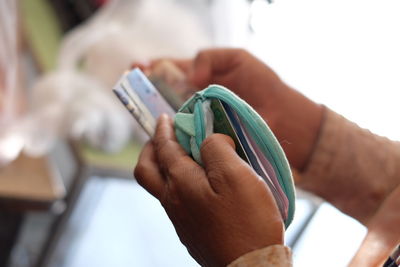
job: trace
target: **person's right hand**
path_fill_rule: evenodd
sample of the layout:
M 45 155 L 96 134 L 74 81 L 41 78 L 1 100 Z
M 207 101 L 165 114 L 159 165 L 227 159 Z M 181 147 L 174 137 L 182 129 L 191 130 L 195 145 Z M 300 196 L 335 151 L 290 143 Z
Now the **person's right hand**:
M 201 90 L 211 84 L 219 84 L 226 87 L 248 102 L 267 122 L 280 142 L 292 166 L 299 170 L 304 168 L 316 140 L 322 117 L 322 107 L 289 87 L 265 64 L 244 50 L 240 49 L 212 49 L 199 52 L 195 58 L 190 60 L 172 60 L 187 76 L 188 82 Z M 135 64 L 149 72 L 161 60 L 154 60 L 147 66 Z
M 274 197 L 266 183 L 260 178 L 250 166 L 236 154 L 234 142 L 230 137 L 220 134 L 210 135 L 201 145 L 201 157 L 204 165 L 201 166 L 188 156 L 176 139 L 172 120 L 165 116 L 160 116 L 154 137 L 146 145 L 142 151 L 135 169 L 134 175 L 139 184 L 160 201 L 173 224 L 180 239 L 197 262 L 203 266 L 225 266 L 246 253 L 273 245 L 282 245 L 284 240 L 284 227 L 281 215 L 275 201 Z

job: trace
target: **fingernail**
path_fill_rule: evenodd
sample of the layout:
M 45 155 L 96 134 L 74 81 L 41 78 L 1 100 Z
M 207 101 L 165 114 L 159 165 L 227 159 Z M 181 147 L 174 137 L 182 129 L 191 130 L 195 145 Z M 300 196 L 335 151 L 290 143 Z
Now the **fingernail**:
M 162 113 L 159 118 L 160 121 L 167 121 L 169 118 L 168 114 L 164 113 Z

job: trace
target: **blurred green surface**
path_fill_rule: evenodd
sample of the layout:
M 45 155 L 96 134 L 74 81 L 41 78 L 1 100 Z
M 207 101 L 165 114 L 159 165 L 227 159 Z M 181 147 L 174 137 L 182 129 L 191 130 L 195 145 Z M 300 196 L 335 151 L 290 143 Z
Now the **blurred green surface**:
M 103 153 L 102 151 L 95 149 L 91 147 L 86 144 L 83 144 L 80 146 L 82 157 L 92 165 L 97 165 L 97 166 L 114 168 L 132 170 L 136 164 L 142 145 L 136 142 L 131 142 L 127 143 L 129 144 L 123 148 L 120 152 L 111 154 Z
M 22 28 L 25 32 L 26 41 L 30 48 L 40 70 L 44 73 L 55 69 L 57 62 L 58 53 L 63 34 L 57 17 L 49 1 L 43 0 L 20 0 Z M 136 163 L 140 151 L 141 145 L 131 141 L 122 151 L 112 154 L 95 149 L 87 145 L 80 145 L 80 152 L 85 162 L 89 165 L 100 166 L 103 168 L 109 167 L 115 169 L 115 168 L 127 170 L 131 170 Z
M 62 36 L 62 32 L 56 16 L 48 1 L 42 0 L 22 0 L 20 3 L 22 22 L 22 26 L 25 31 L 28 43 L 37 62 L 41 71 L 45 72 L 55 69 L 57 57 Z

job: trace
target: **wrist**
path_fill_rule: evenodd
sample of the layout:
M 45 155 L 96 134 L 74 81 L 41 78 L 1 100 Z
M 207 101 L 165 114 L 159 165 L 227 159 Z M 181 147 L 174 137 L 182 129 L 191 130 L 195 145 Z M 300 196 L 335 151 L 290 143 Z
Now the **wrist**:
M 304 170 L 317 142 L 325 108 L 321 105 L 314 102 L 298 92 L 290 88 L 285 85 L 286 89 L 280 91 L 278 95 L 274 98 L 274 103 L 275 107 L 268 108 L 263 112 L 263 116 L 267 121 L 276 136 L 287 156 L 290 165 L 299 171 Z M 274 112 L 268 111 L 269 110 L 274 110 Z

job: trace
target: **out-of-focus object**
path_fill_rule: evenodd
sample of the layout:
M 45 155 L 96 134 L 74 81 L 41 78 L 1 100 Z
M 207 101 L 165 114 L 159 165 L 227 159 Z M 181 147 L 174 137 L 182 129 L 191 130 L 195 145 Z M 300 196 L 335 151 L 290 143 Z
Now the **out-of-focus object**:
M 82 58 L 84 62 L 85 71 L 99 79 L 110 89 L 122 73 L 131 66 L 132 62 L 145 62 L 157 58 L 189 58 L 194 56 L 198 50 L 213 45 L 211 33 L 207 31 L 203 22 L 194 15 L 191 9 L 183 7 L 174 0 L 138 0 L 134 1 L 114 0 L 98 12 L 98 20 L 92 20 L 86 25 L 75 30 L 75 36 L 70 36 L 69 40 L 65 40 L 65 47 L 73 52 L 72 48 L 83 50 Z M 73 59 L 62 57 L 63 65 L 69 64 Z M 83 49 L 76 46 L 78 41 L 87 48 Z M 101 14 L 106 8 L 109 12 L 105 13 Z M 82 38 L 88 40 L 83 43 Z
M 59 19 L 61 28 L 62 28 L 63 32 L 66 32 L 73 29 L 73 28 L 92 16 L 101 6 L 107 2 L 107 0 L 71 0 L 67 1 L 63 0 L 47 0 L 52 6 L 54 8 L 56 15 Z
M 78 138 L 83 138 L 94 147 L 110 152 L 119 151 L 131 138 L 133 122 L 127 118 L 128 114 L 116 101 L 114 97 L 110 97 L 111 92 L 110 88 L 121 73 L 128 68 L 132 62 L 148 60 L 159 57 L 186 57 L 193 56 L 199 48 L 204 47 L 210 44 L 208 36 L 193 16 L 174 2 L 157 0 L 136 1 L 114 0 L 105 5 L 94 17 L 68 34 L 64 39 L 61 46 L 56 71 L 45 76 L 35 85 L 33 92 L 33 106 L 42 109 L 46 107 L 53 111 L 47 119 L 53 122 L 53 126 L 47 129 L 37 129 L 42 133 L 37 136 L 47 136 L 49 140 L 53 140 L 53 136 L 72 136 Z M 37 142 L 32 142 L 29 148 L 29 154 L 40 154 L 52 147 L 50 142 L 44 147 Z
M 22 155 L 12 163 L 3 167 L 0 176 L 0 195 L 3 200 L 6 199 L 10 202 L 12 201 L 22 203 L 28 207 L 34 203 L 38 206 L 48 207 L 57 200 L 65 196 L 65 188 L 60 176 L 50 162 L 44 158 L 33 158 Z
M 21 136 L 7 136 L 6 129 L 14 122 L 16 115 L 17 101 L 16 97 L 17 93 L 16 79 L 17 73 L 17 12 L 16 1 L 12 0 L 0 0 L 0 167 L 15 159 L 22 147 Z
M 176 65 L 172 62 L 168 60 L 162 60 L 154 66 L 149 76 L 149 79 L 176 111 L 181 107 L 184 102 L 184 100 L 189 98 L 194 92 L 199 90 L 188 83 L 186 76 Z
M 46 208 L 55 201 L 65 196 L 65 189 L 57 172 L 47 157 L 32 158 L 25 155 L 19 155 L 21 150 L 28 146 L 33 138 L 45 141 L 45 136 L 35 136 L 34 130 L 40 127 L 50 127 L 43 121 L 30 119 L 35 116 L 26 108 L 26 92 L 23 87 L 27 75 L 21 69 L 23 68 L 21 52 L 25 52 L 25 47 L 21 41 L 22 36 L 21 27 L 19 27 L 20 18 L 19 7 L 20 2 L 13 0 L 0 0 L 0 191 L 1 207 L 5 209 L 18 207 L 27 208 L 34 202 L 33 206 L 42 205 Z
M 132 120 L 127 119 L 128 113 L 120 106 L 112 95 L 110 88 L 122 72 L 130 67 L 132 62 L 144 61 L 162 57 L 193 57 L 198 50 L 211 44 L 211 38 L 196 16 L 191 15 L 190 10 L 184 8 L 173 0 L 139 0 L 135 1 L 113 0 L 104 5 L 90 20 L 68 33 L 62 41 L 58 57 L 56 69 L 40 78 L 34 86 L 31 95 L 31 109 L 25 115 L 6 127 L 2 127 L 0 141 L 0 150 L 7 156 L 8 160 L 2 160 L 3 164 L 16 157 L 22 151 L 31 156 L 39 156 L 48 152 L 54 145 L 58 138 L 72 137 L 86 140 L 91 146 L 107 152 L 117 152 L 129 141 L 136 126 Z M 3 7 L 1 11 L 10 14 L 9 9 Z M 8 27 L 5 33 L 16 33 Z M 8 99 L 12 99 L 12 95 L 5 90 Z M 9 4 L 16 2 L 0 0 Z M 3 21 L 8 16 L 0 16 Z M 15 55 L 10 52 L 3 55 Z M 2 102 L 12 103 L 8 100 Z
M 1 0 L 0 3 L 0 94 L 2 102 L 1 103 L 1 123 L 5 123 L 9 121 L 13 115 L 15 107 L 14 107 L 16 84 L 17 58 L 17 24 L 16 3 L 12 0 Z

